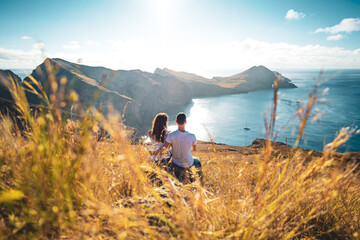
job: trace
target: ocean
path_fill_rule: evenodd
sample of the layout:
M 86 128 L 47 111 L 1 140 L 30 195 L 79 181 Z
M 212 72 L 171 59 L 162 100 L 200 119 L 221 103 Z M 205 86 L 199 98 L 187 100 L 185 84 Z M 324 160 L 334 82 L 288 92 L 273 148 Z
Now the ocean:
M 257 138 L 266 138 L 264 119 L 265 114 L 269 119 L 273 97 L 273 90 L 269 89 L 242 94 L 228 95 L 216 97 L 193 99 L 193 104 L 188 105 L 185 110 L 188 116 L 187 130 L 196 134 L 198 140 L 209 141 L 209 133 L 215 142 L 238 146 L 248 146 Z M 325 145 L 332 142 L 341 128 L 346 127 L 357 130 L 360 126 L 360 70 L 326 70 L 323 75 L 320 82 L 320 86 L 317 90 L 321 103 L 315 105 L 313 112 L 305 129 L 305 134 L 298 146 L 304 148 L 318 151 L 322 151 Z M 280 73 L 288 78 L 299 87 L 295 89 L 279 89 L 279 100 L 277 108 L 275 129 L 278 133 L 276 140 L 293 146 L 295 142 L 298 131 L 299 119 L 294 116 L 300 107 L 308 102 L 309 94 L 314 88 L 317 79 L 320 71 L 301 71 L 297 70 L 291 71 L 287 70 Z M 360 152 L 360 135 L 354 132 L 353 136 L 343 145 L 336 150 L 339 152 Z M 316 113 L 322 115 L 318 121 L 310 121 Z M 176 130 L 175 120 L 170 122 L 170 130 Z M 175 115 L 170 115 L 170 119 L 175 119 Z M 248 127 L 250 130 L 243 129 Z

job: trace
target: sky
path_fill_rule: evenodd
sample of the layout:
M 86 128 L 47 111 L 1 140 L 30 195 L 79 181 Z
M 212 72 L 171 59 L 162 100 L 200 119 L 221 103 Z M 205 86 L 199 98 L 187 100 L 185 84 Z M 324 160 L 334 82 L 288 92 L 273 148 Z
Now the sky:
M 253 1 L 235 0 L 76 0 L 48 1 L 36 0 L 0 0 L 0 64 L 0 69 L 32 69 L 43 62 L 46 57 L 57 58 L 93 66 L 102 66 L 117 70 L 141 69 L 152 73 L 156 68 L 168 68 L 178 71 L 192 72 L 206 77 L 227 76 L 238 73 L 255 65 L 263 65 L 273 70 L 290 69 L 360 69 L 360 0 L 259 0 Z

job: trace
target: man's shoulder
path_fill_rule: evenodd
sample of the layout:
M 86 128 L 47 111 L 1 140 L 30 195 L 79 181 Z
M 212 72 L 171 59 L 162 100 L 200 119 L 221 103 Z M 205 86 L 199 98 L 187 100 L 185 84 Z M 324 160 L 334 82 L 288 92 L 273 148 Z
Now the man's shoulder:
M 167 135 L 169 136 L 173 136 L 178 134 L 179 130 L 176 130 L 171 132 Z
M 194 136 L 196 135 L 192 133 L 185 131 L 187 132 L 182 132 L 178 130 L 172 132 L 170 132 L 168 136 L 171 137 L 169 136 L 174 137 L 180 135 L 184 136 L 188 135 L 186 136 L 192 136 L 190 137 L 197 138 Z
M 192 141 L 196 141 L 196 137 L 195 134 L 189 132 L 185 132 L 186 136 L 185 134 L 185 138 Z
M 188 132 L 187 133 L 187 134 L 193 137 L 195 137 L 195 134 Z
M 178 132 L 177 134 L 178 130 L 177 130 L 169 133 L 168 134 L 166 138 L 165 141 L 167 140 L 172 141 L 169 139 L 172 139 L 177 136 Z

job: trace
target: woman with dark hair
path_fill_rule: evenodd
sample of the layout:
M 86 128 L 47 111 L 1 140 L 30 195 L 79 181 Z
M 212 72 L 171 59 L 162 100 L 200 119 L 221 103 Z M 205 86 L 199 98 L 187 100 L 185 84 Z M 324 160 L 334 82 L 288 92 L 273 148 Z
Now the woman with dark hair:
M 151 155 L 151 160 L 156 161 L 156 162 L 162 159 L 170 158 L 170 150 L 164 153 L 161 153 L 160 149 L 162 149 L 165 143 L 165 139 L 167 138 L 169 131 L 167 130 L 168 122 L 168 115 L 165 113 L 160 113 L 155 116 L 155 117 L 152 124 L 152 129 L 148 131 L 148 135 L 151 141 L 152 145 L 152 149 L 149 151 Z

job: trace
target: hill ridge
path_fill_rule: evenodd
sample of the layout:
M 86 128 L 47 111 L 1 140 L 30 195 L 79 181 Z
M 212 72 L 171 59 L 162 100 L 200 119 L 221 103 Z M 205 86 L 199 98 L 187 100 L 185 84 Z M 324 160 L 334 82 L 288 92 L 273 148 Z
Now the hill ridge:
M 44 87 L 49 85 L 49 74 L 52 74 L 46 66 L 47 64 L 53 68 L 56 79 L 67 78 L 68 82 L 66 87 L 66 91 L 73 90 L 78 93 L 79 97 L 83 104 L 89 104 L 94 97 L 96 92 L 101 93 L 99 98 L 94 103 L 94 107 L 113 105 L 118 112 L 122 112 L 126 108 L 125 121 L 128 126 L 137 128 L 140 134 L 144 134 L 150 126 L 153 118 L 157 113 L 162 112 L 175 113 L 183 110 L 185 106 L 191 103 L 193 98 L 202 97 L 209 97 L 229 94 L 244 93 L 261 89 L 270 89 L 276 77 L 274 72 L 261 65 L 253 67 L 241 73 L 233 75 L 229 77 L 214 77 L 210 79 L 193 73 L 179 72 L 166 68 L 161 69 L 159 68 L 155 69 L 154 73 L 143 71 L 138 69 L 128 70 L 114 70 L 100 66 L 89 66 L 77 63 L 73 63 L 60 58 L 47 58 L 43 63 L 39 65 L 32 71 L 31 76 L 40 82 Z M 30 103 L 36 105 L 41 104 L 41 100 L 34 94 L 27 92 L 26 95 Z M 280 85 L 280 87 L 295 87 L 288 78 L 282 77 L 282 82 L 287 84 Z M 30 79 L 27 77 L 22 81 L 26 82 L 36 88 Z

